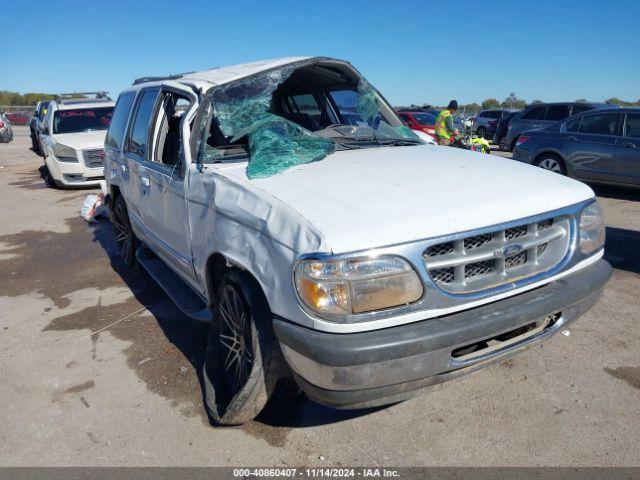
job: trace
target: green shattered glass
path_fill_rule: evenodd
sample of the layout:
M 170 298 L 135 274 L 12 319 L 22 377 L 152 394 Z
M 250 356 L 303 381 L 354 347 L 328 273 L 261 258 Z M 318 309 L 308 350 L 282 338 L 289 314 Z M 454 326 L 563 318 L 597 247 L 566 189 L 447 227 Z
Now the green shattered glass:
M 260 122 L 254 123 L 255 128 L 249 135 L 249 145 L 250 159 L 247 169 L 247 174 L 250 179 L 268 177 L 295 166 L 321 160 L 334 151 L 335 145 L 332 140 L 318 136 L 294 123 L 276 115 L 267 115 Z
M 358 95 L 357 100 L 356 109 L 361 118 L 371 126 L 378 116 L 380 109 L 378 96 L 373 87 L 362 76 L 359 81 L 357 91 Z
M 214 91 L 212 97 L 215 115 L 221 130 L 231 143 L 246 136 L 250 158 L 247 169 L 248 178 L 264 178 L 281 172 L 294 166 L 323 159 L 336 148 L 332 140 L 317 135 L 292 122 L 270 112 L 272 105 L 272 95 L 279 86 L 290 77 L 294 70 L 300 67 L 290 65 L 231 83 Z M 223 153 L 216 150 L 208 152 L 207 158 L 216 158 Z

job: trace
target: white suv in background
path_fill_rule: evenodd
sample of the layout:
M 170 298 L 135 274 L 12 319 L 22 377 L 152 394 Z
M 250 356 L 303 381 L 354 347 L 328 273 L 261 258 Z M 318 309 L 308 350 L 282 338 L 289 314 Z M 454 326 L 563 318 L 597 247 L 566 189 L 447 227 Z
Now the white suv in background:
M 45 158 L 44 165 L 41 169 L 42 176 L 48 185 L 54 187 L 96 186 L 104 177 L 104 139 L 110 123 L 115 103 L 103 92 L 86 92 L 84 93 L 59 95 L 50 104 L 40 132 L 40 146 Z M 88 96 L 94 94 L 94 99 Z

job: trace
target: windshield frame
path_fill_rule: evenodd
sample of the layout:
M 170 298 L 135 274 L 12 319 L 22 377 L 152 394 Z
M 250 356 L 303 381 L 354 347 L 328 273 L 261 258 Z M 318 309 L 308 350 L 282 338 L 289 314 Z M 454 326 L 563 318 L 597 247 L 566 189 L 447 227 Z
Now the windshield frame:
M 218 163 L 226 160 L 235 161 L 245 161 L 250 160 L 247 138 L 231 141 L 222 134 L 221 124 L 217 114 L 214 98 L 219 90 L 226 90 L 237 84 L 286 69 L 297 70 L 317 65 L 338 67 L 351 76 L 355 81 L 351 88 L 363 81 L 369 85 L 377 100 L 378 112 L 389 126 L 401 128 L 414 137 L 403 136 L 399 133 L 392 137 L 388 136 L 374 137 L 372 143 L 369 139 L 366 144 L 357 148 L 369 148 L 385 146 L 390 146 L 395 141 L 397 145 L 424 144 L 423 140 L 407 127 L 383 95 L 374 87 L 368 84 L 362 74 L 349 63 L 344 61 L 323 57 L 314 57 L 260 71 L 229 82 L 213 85 L 204 91 L 202 107 L 195 120 L 196 124 L 191 145 L 193 156 L 199 165 Z M 330 103 L 334 100 L 328 95 L 330 91 L 347 89 L 345 84 L 332 89 L 327 89 L 323 91 L 328 104 L 327 108 L 332 109 L 336 108 Z M 218 138 L 218 144 L 214 146 L 205 141 L 215 131 L 223 136 L 226 143 L 221 143 L 222 138 Z M 334 138 L 327 137 L 335 142 L 337 147 L 342 143 L 339 136 Z M 206 155 L 217 150 L 221 155 Z M 222 154 L 226 150 L 230 155 Z M 352 146 L 341 145 L 347 148 Z M 345 148 L 336 148 L 337 151 Z M 281 84 L 286 82 L 286 78 Z

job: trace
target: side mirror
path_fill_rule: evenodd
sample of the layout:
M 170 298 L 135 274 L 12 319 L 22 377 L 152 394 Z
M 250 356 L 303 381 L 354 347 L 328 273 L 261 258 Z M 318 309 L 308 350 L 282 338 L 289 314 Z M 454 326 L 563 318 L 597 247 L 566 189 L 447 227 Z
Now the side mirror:
M 42 125 L 40 130 L 41 132 L 41 134 L 48 135 L 49 135 L 49 130 L 47 126 L 46 125 Z

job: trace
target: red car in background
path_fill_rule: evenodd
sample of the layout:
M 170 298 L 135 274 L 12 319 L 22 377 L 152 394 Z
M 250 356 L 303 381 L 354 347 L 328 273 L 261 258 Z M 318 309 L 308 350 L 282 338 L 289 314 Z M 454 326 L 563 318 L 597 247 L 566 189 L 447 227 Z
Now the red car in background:
M 397 112 L 404 123 L 413 130 L 418 130 L 428 134 L 435 139 L 435 126 L 436 118 L 433 114 L 423 111 L 408 111 L 404 110 Z

